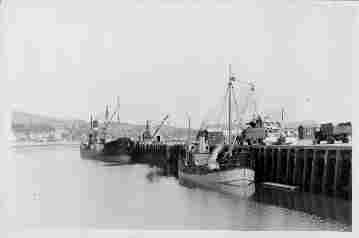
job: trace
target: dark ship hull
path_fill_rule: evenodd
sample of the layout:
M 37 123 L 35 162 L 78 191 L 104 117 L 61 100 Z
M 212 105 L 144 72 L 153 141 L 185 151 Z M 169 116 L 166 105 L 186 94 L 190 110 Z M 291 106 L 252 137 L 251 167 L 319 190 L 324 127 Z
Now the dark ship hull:
M 90 159 L 97 160 L 105 162 L 112 162 L 127 163 L 131 162 L 131 155 L 133 150 L 134 144 L 132 140 L 126 137 L 122 137 L 112 141 L 101 144 L 95 144 L 89 145 L 83 144 L 80 146 L 80 150 L 81 158 L 86 159 Z

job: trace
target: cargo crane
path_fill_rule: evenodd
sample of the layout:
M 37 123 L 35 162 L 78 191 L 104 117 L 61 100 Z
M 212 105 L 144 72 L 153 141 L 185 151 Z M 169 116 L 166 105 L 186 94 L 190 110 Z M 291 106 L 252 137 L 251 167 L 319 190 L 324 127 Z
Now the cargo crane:
M 165 122 L 169 117 L 169 115 L 166 115 L 163 119 L 158 127 L 157 127 L 152 136 L 152 138 L 156 137 L 160 129 L 161 129 Z
M 99 126 L 99 122 L 97 119 L 93 119 L 91 114 L 91 129 L 99 130 L 102 139 L 105 140 L 106 140 L 107 135 L 107 131 L 109 127 L 113 121 L 114 118 L 117 114 L 117 120 L 119 123 L 119 112 L 120 106 L 119 101 L 119 97 L 117 97 L 117 103 L 116 107 L 110 116 L 110 112 L 109 105 L 106 105 L 104 118 L 103 125 Z
M 104 126 L 106 130 L 110 124 L 113 120 L 115 116 L 117 116 L 117 120 L 118 122 L 120 121 L 119 114 L 120 105 L 119 101 L 119 97 L 117 97 L 117 103 L 116 107 L 111 116 L 110 118 L 109 115 L 109 108 L 107 104 L 106 108 L 105 117 L 105 121 Z
M 146 121 L 146 128 L 142 136 L 143 141 L 148 142 L 155 142 L 153 141 L 159 142 L 160 140 L 158 136 L 156 141 L 155 139 L 158 133 L 166 121 L 169 117 L 169 115 L 166 115 L 162 120 L 159 126 L 155 129 L 153 133 L 150 132 L 150 128 L 149 121 Z

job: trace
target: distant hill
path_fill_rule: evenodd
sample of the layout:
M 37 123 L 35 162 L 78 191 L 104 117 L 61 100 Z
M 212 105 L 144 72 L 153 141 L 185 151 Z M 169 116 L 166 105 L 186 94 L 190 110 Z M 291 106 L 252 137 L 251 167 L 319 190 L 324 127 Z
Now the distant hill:
M 86 133 L 89 128 L 89 122 L 83 120 L 63 119 L 35 114 L 25 112 L 15 111 L 12 114 L 12 127 L 14 131 L 27 131 L 27 132 L 31 131 L 35 132 L 52 130 L 58 128 L 67 128 L 72 130 L 76 132 L 76 134 L 82 134 Z M 131 137 L 136 138 L 141 135 L 145 128 L 145 125 L 139 125 L 123 122 L 119 123 L 115 122 L 109 126 L 108 130 L 109 134 L 116 136 L 127 136 Z M 178 128 L 165 125 L 161 129 L 159 133 L 162 137 L 167 138 L 183 138 L 187 136 L 188 130 L 184 128 Z M 192 137 L 195 133 L 195 130 L 191 130 Z M 156 127 L 152 127 L 151 129 L 152 133 Z
M 59 129 L 66 130 L 72 137 L 77 139 L 81 137 L 89 128 L 88 123 L 82 120 L 62 119 L 46 116 L 24 112 L 16 111 L 12 111 L 12 128 L 14 133 L 48 133 L 55 130 Z
M 74 123 L 79 124 L 86 124 L 86 122 L 82 120 L 62 119 L 46 116 L 35 114 L 24 112 L 17 111 L 13 111 L 12 114 L 12 124 L 33 125 L 46 125 L 52 127 L 71 127 Z
M 108 130 L 111 135 L 118 136 L 127 136 L 131 137 L 136 138 L 143 133 L 145 129 L 145 125 L 140 125 L 125 123 L 117 123 L 115 122 L 110 125 Z M 188 129 L 184 128 L 179 128 L 165 125 L 164 124 L 158 134 L 159 135 L 164 138 L 186 138 L 188 134 Z M 150 129 L 152 133 L 154 132 L 157 126 L 151 126 Z M 191 130 L 191 136 L 195 136 L 196 130 Z
M 57 128 L 63 128 L 71 130 L 73 134 L 79 137 L 84 134 L 86 134 L 89 128 L 89 122 L 83 120 L 63 119 L 18 111 L 14 111 L 12 114 L 12 127 L 15 132 L 39 132 L 53 130 Z M 113 122 L 108 129 L 109 134 L 111 134 L 116 137 L 119 136 L 127 136 L 135 138 L 142 134 L 145 128 L 145 125 L 140 125 L 123 122 Z M 158 134 L 163 138 L 186 138 L 188 135 L 188 130 L 185 128 L 180 128 L 164 125 Z M 291 128 L 298 128 L 299 125 L 310 127 L 318 126 L 320 124 L 313 120 L 306 120 L 302 121 L 285 122 L 285 126 Z M 191 130 L 191 136 L 192 138 L 196 135 L 196 130 Z M 152 133 L 155 129 L 155 125 L 151 127 Z

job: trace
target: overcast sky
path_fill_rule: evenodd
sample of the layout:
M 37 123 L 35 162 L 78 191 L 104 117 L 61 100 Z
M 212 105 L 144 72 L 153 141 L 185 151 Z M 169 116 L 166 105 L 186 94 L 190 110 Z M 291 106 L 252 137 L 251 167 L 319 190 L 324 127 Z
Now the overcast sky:
M 256 82 L 259 110 L 278 115 L 282 106 L 287 110 L 287 120 L 348 121 L 352 118 L 353 35 L 357 13 L 353 7 L 324 3 L 299 3 L 303 1 L 259 1 L 209 1 L 169 1 L 162 3 L 153 1 L 149 4 L 144 4 L 140 1 L 121 1 L 115 0 L 97 1 L 83 0 L 69 1 L 47 0 L 7 0 L 7 31 L 5 35 L 5 47 L 8 64 L 8 77 L 12 84 L 11 100 L 15 109 L 54 116 L 87 119 L 90 112 L 102 112 L 106 104 L 115 104 L 116 96 L 120 96 L 122 121 L 142 123 L 147 119 L 158 120 L 168 113 L 177 126 L 185 126 L 185 113 L 191 114 L 193 125 L 198 125 L 209 109 L 218 103 L 225 90 L 227 64 L 232 64 L 233 71 L 243 80 Z

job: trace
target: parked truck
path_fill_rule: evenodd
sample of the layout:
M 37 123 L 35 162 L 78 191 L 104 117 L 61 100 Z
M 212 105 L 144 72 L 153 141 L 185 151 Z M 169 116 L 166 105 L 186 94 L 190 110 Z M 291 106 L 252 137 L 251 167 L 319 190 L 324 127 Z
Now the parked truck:
M 277 122 L 266 120 L 268 121 L 264 121 L 259 117 L 256 119 L 254 119 L 248 123 L 247 122 L 248 127 L 242 131 L 241 135 L 237 139 L 240 145 L 245 143 L 245 142 L 249 145 L 259 144 L 262 145 L 283 145 L 292 144 L 293 142 L 289 140 L 289 137 L 287 137 L 285 131 L 281 127 L 281 123 Z
M 347 122 L 343 123 L 339 123 L 339 124 L 335 126 L 331 123 L 325 123 L 320 125 L 320 127 L 315 129 L 314 135 L 313 144 L 320 144 L 321 141 L 327 141 L 328 144 L 332 144 L 336 141 L 341 141 L 344 143 L 348 143 L 349 141 L 349 137 L 350 137 L 352 133 L 352 129 L 351 122 Z

